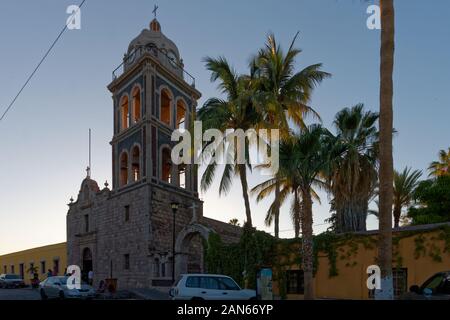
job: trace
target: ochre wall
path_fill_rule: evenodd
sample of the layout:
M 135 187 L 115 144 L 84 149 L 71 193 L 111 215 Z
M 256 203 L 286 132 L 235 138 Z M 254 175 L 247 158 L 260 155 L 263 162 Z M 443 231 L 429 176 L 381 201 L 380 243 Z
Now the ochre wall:
M 32 277 L 27 271 L 30 267 L 30 263 L 33 263 L 38 269 L 38 274 L 41 281 L 47 278 L 47 269 L 53 269 L 53 261 L 58 258 L 59 262 L 59 271 L 58 275 L 63 275 L 64 271 L 67 266 L 67 255 L 66 242 L 26 250 L 0 256 L 0 274 L 4 274 L 4 266 L 7 266 L 7 273 L 11 273 L 11 265 L 14 265 L 14 273 L 20 275 L 20 264 L 24 263 L 24 279 L 27 284 L 29 284 Z M 41 261 L 45 261 L 46 270 L 41 270 Z
M 372 244 L 371 249 L 362 243 L 358 243 L 357 250 L 346 243 L 337 249 L 336 265 L 338 276 L 329 277 L 329 261 L 326 253 L 320 252 L 318 258 L 318 268 L 314 280 L 315 294 L 316 298 L 363 299 L 369 299 L 369 294 L 366 283 L 368 276 L 366 272 L 368 266 L 376 264 L 377 255 L 376 242 L 376 235 L 366 235 Z M 393 267 L 398 266 L 398 257 L 402 257 L 400 267 L 407 268 L 407 288 L 415 284 L 420 285 L 437 272 L 450 270 L 450 245 L 448 237 L 444 231 L 438 230 L 412 234 L 394 233 L 394 238 L 398 236 L 398 245 L 394 247 L 394 252 L 393 259 Z M 275 294 L 280 295 L 279 285 L 274 280 L 273 289 Z M 301 270 L 298 264 L 287 266 L 286 270 Z M 301 299 L 302 295 L 287 294 L 287 299 Z M 424 250 L 420 250 L 417 243 L 421 243 L 420 238 L 424 239 Z M 433 252 L 438 252 L 437 259 L 433 259 Z M 299 252 L 299 248 L 294 247 L 293 252 Z M 436 261 L 441 258 L 440 262 Z

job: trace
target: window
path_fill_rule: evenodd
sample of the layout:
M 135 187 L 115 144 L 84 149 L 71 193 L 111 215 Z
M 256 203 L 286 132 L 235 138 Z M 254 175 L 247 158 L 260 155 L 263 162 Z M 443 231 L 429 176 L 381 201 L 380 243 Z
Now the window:
M 121 100 L 120 107 L 120 122 L 121 120 L 120 126 L 121 130 L 124 130 L 128 128 L 129 126 L 129 103 L 128 96 L 124 96 Z
M 159 277 L 160 275 L 160 262 L 158 258 L 155 258 L 154 263 L 153 276 L 155 277 Z
M 136 86 L 133 90 L 132 93 L 132 118 L 134 123 L 138 122 L 141 118 L 141 93 L 140 88 Z
M 218 290 L 219 290 L 219 283 L 216 278 L 210 277 L 200 277 L 200 287 L 205 289 Z
M 392 270 L 394 297 L 398 297 L 402 295 L 407 292 L 408 288 L 407 287 L 407 268 L 396 268 Z M 373 299 L 375 296 L 375 290 L 369 290 L 369 298 Z
M 34 263 L 30 263 L 29 266 L 29 271 L 30 275 L 33 275 L 34 273 L 34 269 L 33 271 L 34 267 Z
M 2 273 L 6 274 L 7 272 L 7 267 L 5 264 L 3 270 L 5 271 Z
M 288 270 L 286 273 L 286 286 L 287 294 L 303 294 L 304 292 L 304 274 L 302 270 Z
M 125 220 L 127 223 L 130 219 L 130 207 L 131 206 L 127 205 L 123 208 L 125 208 Z
M 166 263 L 161 263 L 161 277 L 165 277 L 166 275 Z
M 125 270 L 129 270 L 130 268 L 130 256 L 129 254 L 125 254 L 124 257 L 124 268 Z
M 170 92 L 166 89 L 162 89 L 161 91 L 160 104 L 160 120 L 169 126 L 170 126 L 171 122 L 171 108 L 172 100 Z
M 132 168 L 132 172 L 133 176 L 132 177 L 134 182 L 138 181 L 140 178 L 140 149 L 138 146 L 134 146 L 132 150 L 132 165 L 131 163 Z
M 217 278 L 217 279 L 219 283 L 219 288 L 222 290 L 240 290 L 239 286 L 235 283 L 232 279 L 224 277 L 219 277 L 221 278 Z
M 86 233 L 89 232 L 89 216 L 90 215 L 86 214 L 84 216 L 84 221 L 85 231 Z
M 186 166 L 185 164 L 182 164 L 178 165 L 178 176 L 179 186 L 182 188 L 186 188 Z
M 15 273 L 15 269 L 14 265 L 11 265 L 11 273 L 14 274 Z
M 395 268 L 397 269 L 393 269 L 393 281 L 394 295 L 397 297 L 407 292 L 408 288 L 407 287 L 407 268 Z
M 53 262 L 53 275 L 58 275 L 59 271 L 59 259 L 54 259 Z
M 19 266 L 19 273 L 21 278 L 24 279 L 25 274 L 24 269 L 24 265 L 22 262 Z
M 440 293 L 446 295 L 450 295 L 450 277 L 448 277 L 444 282 L 439 290 Z
M 128 154 L 125 152 L 123 152 L 120 157 L 120 186 L 123 186 L 128 184 Z
M 188 277 L 186 281 L 186 287 L 193 288 L 199 288 L 200 286 L 200 277 L 194 276 L 192 277 Z
M 186 107 L 185 103 L 181 100 L 178 100 L 177 102 L 176 115 L 176 129 L 186 129 L 187 125 L 186 124 Z
M 166 182 L 171 183 L 171 171 L 172 167 L 171 156 L 171 152 L 169 148 L 165 148 L 163 149 L 162 150 L 162 170 L 161 179 Z
M 46 273 L 46 263 L 45 261 L 41 261 L 41 273 L 44 274 Z

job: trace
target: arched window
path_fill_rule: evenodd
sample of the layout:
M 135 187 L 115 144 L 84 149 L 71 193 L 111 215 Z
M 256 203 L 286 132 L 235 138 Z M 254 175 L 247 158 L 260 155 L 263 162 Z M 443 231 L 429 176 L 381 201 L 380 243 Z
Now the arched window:
M 121 130 L 124 130 L 128 128 L 129 126 L 129 101 L 128 96 L 124 96 L 121 100 L 120 107 L 120 122 L 121 120 L 120 126 Z
M 176 129 L 186 129 L 187 126 L 186 121 L 186 106 L 182 99 L 177 101 L 176 116 Z
M 166 182 L 171 183 L 172 178 L 171 175 L 172 164 L 171 157 L 171 150 L 168 148 L 164 148 L 163 150 L 162 148 L 161 163 L 161 180 L 162 180 Z
M 131 163 L 132 171 L 132 178 L 134 182 L 138 181 L 140 178 L 140 150 L 138 146 L 134 146 L 132 150 L 132 165 Z
M 132 115 L 133 123 L 134 123 L 138 122 L 141 118 L 141 91 L 139 87 L 137 86 L 133 89 L 132 94 Z
M 123 152 L 120 157 L 120 186 L 123 186 L 128 184 L 128 154 L 125 152 Z
M 161 92 L 160 103 L 161 101 L 160 116 L 160 120 L 166 124 L 170 126 L 171 122 L 171 113 L 172 97 L 170 93 L 167 89 L 162 89 Z

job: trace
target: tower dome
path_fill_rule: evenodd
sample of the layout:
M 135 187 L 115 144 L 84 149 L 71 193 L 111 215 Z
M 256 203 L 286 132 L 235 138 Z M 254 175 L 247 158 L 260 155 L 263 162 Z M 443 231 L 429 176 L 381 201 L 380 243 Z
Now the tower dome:
M 164 35 L 161 31 L 161 26 L 158 20 L 155 18 L 149 23 L 149 29 L 142 30 L 140 34 L 130 42 L 127 53 L 124 59 L 125 70 L 136 62 L 140 56 L 146 52 L 150 53 L 158 59 L 160 63 L 182 77 L 182 62 L 179 51 L 175 43 Z

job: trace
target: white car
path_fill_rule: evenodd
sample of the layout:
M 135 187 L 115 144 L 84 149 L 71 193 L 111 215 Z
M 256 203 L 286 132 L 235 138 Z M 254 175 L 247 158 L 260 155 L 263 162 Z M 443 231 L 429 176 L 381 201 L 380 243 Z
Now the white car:
M 70 299 L 91 299 L 95 297 L 96 293 L 94 289 L 90 286 L 82 283 L 80 289 L 69 289 L 67 286 L 67 281 L 69 277 L 65 276 L 53 276 L 55 277 L 50 277 L 40 283 L 40 294 L 43 301 L 49 298 Z
M 169 293 L 173 300 L 256 300 L 256 290 L 241 289 L 237 283 L 230 277 L 224 275 L 204 274 L 184 274 L 170 291 Z

